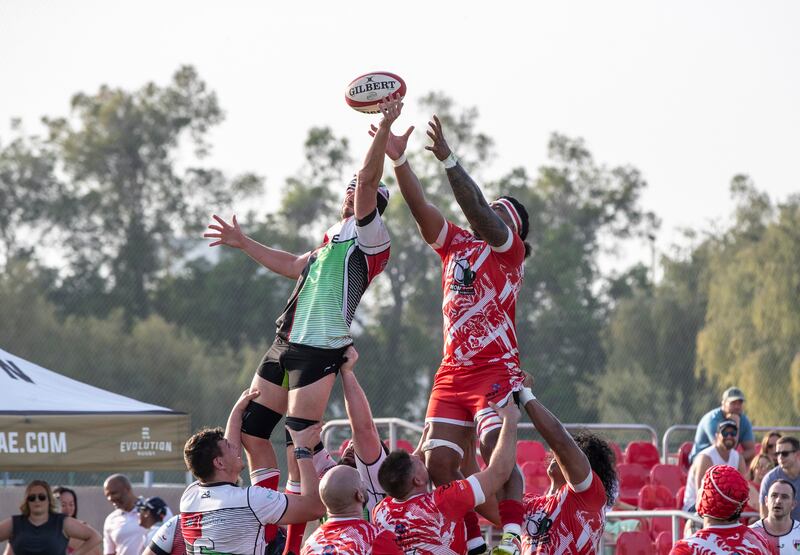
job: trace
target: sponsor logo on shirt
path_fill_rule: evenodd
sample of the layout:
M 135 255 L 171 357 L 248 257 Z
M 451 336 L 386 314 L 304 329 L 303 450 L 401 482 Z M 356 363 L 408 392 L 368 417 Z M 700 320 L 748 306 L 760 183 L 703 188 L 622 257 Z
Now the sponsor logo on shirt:
M 466 259 L 461 259 L 453 263 L 453 282 L 450 286 L 450 289 L 460 294 L 471 295 L 475 295 L 475 289 L 473 285 L 477 274 L 471 268 L 469 261 Z

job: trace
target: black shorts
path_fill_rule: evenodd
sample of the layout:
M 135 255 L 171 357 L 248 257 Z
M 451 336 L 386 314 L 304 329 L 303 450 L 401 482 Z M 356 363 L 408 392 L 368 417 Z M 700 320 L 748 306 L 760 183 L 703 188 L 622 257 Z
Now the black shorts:
M 330 374 L 337 375 L 343 361 L 343 356 L 347 347 L 332 349 L 320 348 L 288 342 L 277 336 L 272 345 L 264 356 L 257 371 L 258 375 L 269 382 L 292 390 L 311 384 Z

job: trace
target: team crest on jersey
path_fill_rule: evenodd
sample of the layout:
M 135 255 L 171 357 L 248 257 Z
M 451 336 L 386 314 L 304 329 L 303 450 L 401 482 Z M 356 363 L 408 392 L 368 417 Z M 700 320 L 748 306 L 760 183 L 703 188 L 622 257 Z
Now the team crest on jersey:
M 453 263 L 453 268 L 452 272 L 453 282 L 450 286 L 450 289 L 460 294 L 473 295 L 476 293 L 473 285 L 477 274 L 471 268 L 469 260 L 465 259 L 461 259 Z
M 800 540 L 794 540 L 793 545 L 795 551 L 800 551 Z
M 526 532 L 531 538 L 534 545 L 549 543 L 549 532 L 553 522 L 548 516 L 545 511 L 539 510 L 527 518 L 526 527 Z

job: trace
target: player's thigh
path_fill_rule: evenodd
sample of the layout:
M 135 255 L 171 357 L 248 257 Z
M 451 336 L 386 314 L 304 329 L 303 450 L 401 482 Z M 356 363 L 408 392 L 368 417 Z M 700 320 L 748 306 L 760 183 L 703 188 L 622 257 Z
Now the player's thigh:
M 288 397 L 288 390 L 282 385 L 278 385 L 265 379 L 256 373 L 251 382 L 251 389 L 254 388 L 258 390 L 259 394 L 253 401 L 275 412 L 282 414 L 286 414 Z
M 331 374 L 323 377 L 313 383 L 293 389 L 289 389 L 287 415 L 289 416 L 311 420 L 320 420 L 323 418 L 327 405 L 335 380 L 335 375 Z
M 287 415 L 298 418 L 313 420 L 319 420 L 323 417 L 336 377 L 341 366 L 346 348 L 330 349 L 325 349 L 301 345 L 291 344 L 289 349 L 281 355 L 280 361 L 288 376 L 288 404 Z

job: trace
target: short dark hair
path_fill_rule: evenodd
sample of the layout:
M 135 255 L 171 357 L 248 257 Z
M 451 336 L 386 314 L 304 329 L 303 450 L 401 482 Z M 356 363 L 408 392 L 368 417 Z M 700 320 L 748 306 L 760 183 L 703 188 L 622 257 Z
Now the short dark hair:
M 410 454 L 403 450 L 398 449 L 389 454 L 379 468 L 378 479 L 381 486 L 389 497 L 397 499 L 402 499 L 408 495 L 412 488 L 413 468 L 413 462 Z
M 73 514 L 71 515 L 73 518 L 77 517 L 78 511 L 78 499 L 75 491 L 67 487 L 63 486 L 56 486 L 53 490 L 53 494 L 59 498 L 59 501 L 62 493 L 70 493 L 73 497 L 75 509 Z
M 519 237 L 523 240 L 525 247 L 525 259 L 531 254 L 531 245 L 526 241 L 529 231 L 529 215 L 524 205 L 515 198 L 507 195 L 500 197 L 498 198 L 507 200 L 512 204 L 519 214 L 521 222 L 521 227 L 519 231 Z
M 791 443 L 793 450 L 797 451 L 800 450 L 800 441 L 796 438 L 792 436 L 783 436 L 778 439 L 776 443 Z
M 615 467 L 616 464 L 614 452 L 608 443 L 601 437 L 586 430 L 580 430 L 573 435 L 575 441 L 577 445 L 586 456 L 589 461 L 591 469 L 597 474 L 603 484 L 606 495 L 606 504 L 610 506 L 614 504 L 615 493 L 618 483 L 617 473 Z
M 222 455 L 218 442 L 224 438 L 224 431 L 221 427 L 207 428 L 202 429 L 189 438 L 184 447 L 184 459 L 187 467 L 192 473 L 195 476 L 202 481 L 208 480 L 214 473 L 214 459 Z
M 793 483 L 785 479 L 776 479 L 771 485 L 770 483 L 770 488 L 774 485 L 779 483 L 788 485 L 791 488 L 792 492 L 792 498 L 794 499 L 796 496 L 796 489 Z

